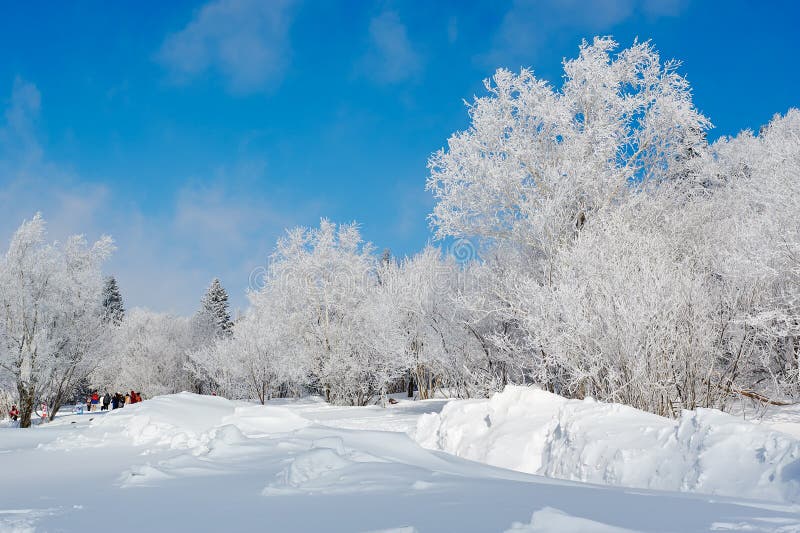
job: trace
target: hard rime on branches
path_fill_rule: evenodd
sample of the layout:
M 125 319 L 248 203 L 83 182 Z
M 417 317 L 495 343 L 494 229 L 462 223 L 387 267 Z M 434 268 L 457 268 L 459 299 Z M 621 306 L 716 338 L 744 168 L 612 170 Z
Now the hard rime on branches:
M 103 298 L 102 303 L 104 311 L 104 316 L 105 320 L 116 325 L 120 325 L 125 315 L 125 311 L 122 296 L 116 280 L 114 276 L 108 276 L 105 281 L 103 292 Z
M 486 85 L 489 94 L 470 105 L 471 127 L 450 138 L 447 147 L 431 157 L 428 187 L 438 199 L 431 219 L 438 236 L 477 239 L 488 276 L 482 286 L 487 303 L 468 306 L 488 320 L 509 325 L 489 336 L 494 344 L 507 351 L 528 379 L 562 395 L 618 401 L 668 416 L 700 406 L 725 408 L 731 398 L 797 397 L 797 266 L 798 228 L 796 199 L 800 173 L 797 111 L 793 110 L 755 135 L 749 133 L 708 146 L 704 133 L 711 123 L 693 107 L 688 82 L 676 73 L 676 62 L 662 63 L 650 43 L 638 43 L 616 54 L 615 41 L 597 37 L 592 44 L 582 44 L 579 57 L 564 63 L 564 84 L 557 90 L 525 69 L 517 75 L 501 69 Z
M 188 352 L 195 349 L 197 341 L 191 322 L 189 318 L 154 312 L 139 308 L 135 308 L 126 314 L 121 324 L 113 329 L 112 345 L 92 375 L 92 384 L 101 390 L 118 391 L 133 390 L 144 393 L 147 397 L 190 390 L 191 386 L 185 366 Z
M 52 417 L 64 402 L 71 399 L 75 388 L 92 370 L 104 348 L 107 339 L 102 302 L 103 280 L 100 267 L 114 249 L 111 239 L 105 236 L 91 246 L 80 236 L 73 236 L 63 243 L 46 243 L 45 222 L 39 214 L 23 223 L 12 238 L 8 250 L 0 262 L 0 368 L 14 385 L 19 401 L 21 428 L 30 426 L 35 407 L 41 400 L 49 405 Z
M 210 322 L 212 337 L 223 337 L 230 334 L 233 324 L 230 315 L 228 299 L 228 295 L 225 289 L 223 288 L 219 279 L 215 278 L 209 287 L 201 302 L 201 308 L 199 312 L 207 317 Z
M 191 323 L 193 338 L 192 348 L 188 350 L 190 352 L 208 347 L 218 340 L 230 337 L 232 333 L 233 322 L 230 316 L 228 296 L 219 279 L 215 277 L 201 300 L 200 308 L 192 319 Z M 187 352 L 184 366 L 188 372 L 192 391 L 200 393 L 207 393 L 215 391 L 220 386 L 217 377 L 219 373 L 210 373 L 203 365 L 198 365 L 196 359 L 189 357 Z
M 364 405 L 376 395 L 385 395 L 388 385 L 404 371 L 399 353 L 401 341 L 387 316 L 392 313 L 392 306 L 378 279 L 378 265 L 371 246 L 363 241 L 356 225 L 337 226 L 324 219 L 317 229 L 297 228 L 292 230 L 279 242 L 261 290 L 251 295 L 251 308 L 244 318 L 235 325 L 232 337 L 219 339 L 215 345 L 192 356 L 193 361 L 211 375 L 225 375 L 224 393 L 251 395 L 262 401 L 294 391 L 307 390 L 319 393 L 331 402 Z
M 469 109 L 472 124 L 467 131 L 454 134 L 448 141 L 448 147 L 432 155 L 429 164 L 431 172 L 427 185 L 437 200 L 431 219 L 437 235 L 477 238 L 486 243 L 499 242 L 520 246 L 529 258 L 540 259 L 541 276 L 548 276 L 550 259 L 565 239 L 571 239 L 593 218 L 616 207 L 638 193 L 666 181 L 685 180 L 692 167 L 692 155 L 701 154 L 705 148 L 704 133 L 711 123 L 693 107 L 688 82 L 676 72 L 677 62 L 662 63 L 650 43 L 638 43 L 613 57 L 617 44 L 609 38 L 596 38 L 593 44 L 582 44 L 578 58 L 564 62 L 564 85 L 558 90 L 525 69 L 518 74 L 502 69 L 485 86 L 490 95 L 476 99 Z

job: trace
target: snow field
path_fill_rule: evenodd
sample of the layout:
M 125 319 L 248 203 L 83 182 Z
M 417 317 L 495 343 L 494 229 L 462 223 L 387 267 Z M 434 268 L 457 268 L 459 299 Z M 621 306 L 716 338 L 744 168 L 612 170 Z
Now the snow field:
M 424 415 L 419 419 L 414 438 L 423 446 L 495 466 L 562 479 L 629 487 L 726 495 L 795 503 L 800 502 L 800 441 L 790 435 L 714 410 L 685 411 L 677 422 L 622 405 L 601 403 L 591 400 L 569 400 L 538 389 L 515 386 L 509 386 L 487 400 L 455 401 L 445 405 L 441 412 Z
M 486 417 L 477 401 L 405 401 L 387 408 L 334 407 L 313 399 L 273 402 L 267 406 L 185 393 L 155 398 L 114 412 L 79 416 L 67 415 L 32 430 L 0 429 L 0 531 L 83 531 L 101 526 L 120 531 L 170 531 L 391 532 L 607 531 L 654 531 L 696 532 L 713 530 L 800 531 L 799 506 L 776 503 L 768 505 L 723 497 L 712 500 L 696 495 L 596 486 L 537 476 L 470 461 L 420 446 L 408 435 L 434 420 L 465 407 L 486 427 Z M 523 444 L 529 407 L 511 398 L 512 389 L 501 396 L 509 426 L 494 413 L 488 418 L 495 430 L 505 428 L 507 438 Z M 573 438 L 584 438 L 581 427 L 571 426 Z M 618 412 L 619 420 L 628 420 L 630 413 Z M 556 410 L 557 398 L 544 397 Z M 516 391 L 518 400 L 525 399 L 524 391 Z M 478 438 L 474 450 L 484 446 Z

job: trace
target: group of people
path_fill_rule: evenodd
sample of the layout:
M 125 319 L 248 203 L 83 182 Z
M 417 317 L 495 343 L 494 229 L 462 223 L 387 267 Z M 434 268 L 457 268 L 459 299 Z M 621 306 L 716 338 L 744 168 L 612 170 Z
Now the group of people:
M 142 398 L 141 394 L 131 390 L 130 393 L 123 394 L 118 392 L 113 394 L 106 392 L 101 396 L 96 390 L 86 399 L 86 412 L 99 411 L 121 408 L 127 405 L 141 402 Z
M 106 392 L 101 395 L 97 391 L 93 391 L 86 399 L 86 412 L 103 411 L 125 407 L 125 405 L 137 403 L 143 401 L 141 394 L 132 390 L 128 393 L 124 394 L 118 392 L 113 394 Z M 20 411 L 15 403 L 13 404 L 8 412 L 9 418 L 13 421 L 18 421 L 20 416 Z M 42 403 L 40 408 L 41 412 L 40 416 L 45 421 L 48 416 L 48 409 L 46 404 Z M 79 405 L 74 412 L 83 413 L 83 406 Z

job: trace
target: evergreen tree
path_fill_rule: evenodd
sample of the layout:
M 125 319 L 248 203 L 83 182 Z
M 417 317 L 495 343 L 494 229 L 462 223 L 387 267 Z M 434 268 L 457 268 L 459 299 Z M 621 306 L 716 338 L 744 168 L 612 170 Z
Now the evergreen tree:
M 382 253 L 381 258 L 381 265 L 386 266 L 387 266 L 394 261 L 394 258 L 391 249 L 387 248 L 385 248 Z
M 230 316 L 229 309 L 228 297 L 227 293 L 221 284 L 219 278 L 214 278 L 206 293 L 201 301 L 201 313 L 209 317 L 214 330 L 214 337 L 220 337 L 229 336 L 232 332 L 233 323 Z
M 104 318 L 106 322 L 110 322 L 118 326 L 123 320 L 125 313 L 122 296 L 114 276 L 110 276 L 106 278 L 103 290 L 103 300 Z

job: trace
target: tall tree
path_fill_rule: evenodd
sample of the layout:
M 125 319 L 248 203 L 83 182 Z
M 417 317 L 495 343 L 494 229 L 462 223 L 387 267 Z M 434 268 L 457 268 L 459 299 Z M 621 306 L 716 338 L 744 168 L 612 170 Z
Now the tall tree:
M 226 337 L 231 334 L 233 323 L 230 317 L 228 295 L 218 278 L 214 278 L 201 301 L 201 308 L 200 312 L 207 315 L 211 320 L 210 322 L 213 328 L 214 337 Z
M 102 285 L 101 265 L 114 248 L 110 237 L 104 237 L 90 247 L 81 236 L 72 236 L 63 244 L 45 242 L 45 222 L 38 213 L 32 220 L 24 222 L 16 232 L 5 255 L 0 261 L 0 370 L 7 372 L 15 383 L 20 403 L 20 427 L 29 427 L 36 399 L 51 398 L 51 408 L 59 403 L 81 376 L 89 372 L 88 358 L 97 353 L 97 340 L 103 337 L 100 316 Z
M 120 325 L 125 315 L 125 311 L 122 296 L 114 275 L 107 277 L 103 288 L 103 298 L 104 320 L 118 326 Z

